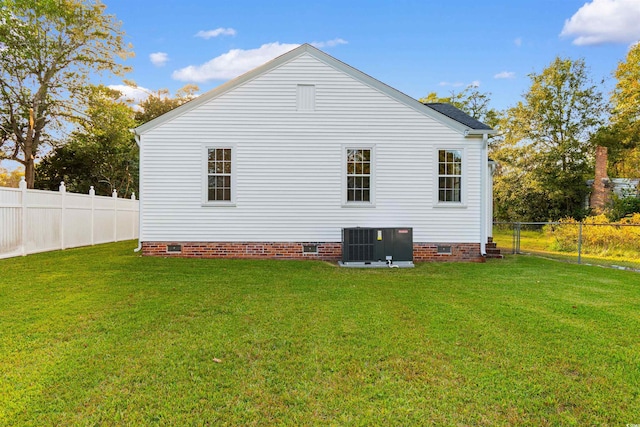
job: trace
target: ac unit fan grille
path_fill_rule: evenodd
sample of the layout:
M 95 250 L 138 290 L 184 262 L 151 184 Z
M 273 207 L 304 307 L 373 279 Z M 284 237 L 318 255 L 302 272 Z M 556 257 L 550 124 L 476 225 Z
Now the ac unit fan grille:
M 372 229 L 346 229 L 347 236 L 346 237 L 348 257 L 348 261 L 371 261 L 374 256 L 374 247 L 376 236 L 376 230 Z

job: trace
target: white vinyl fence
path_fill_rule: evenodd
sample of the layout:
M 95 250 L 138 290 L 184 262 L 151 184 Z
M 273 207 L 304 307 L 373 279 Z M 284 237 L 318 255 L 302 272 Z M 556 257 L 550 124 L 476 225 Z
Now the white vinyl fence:
M 112 197 L 96 196 L 92 186 L 89 195 L 71 193 L 67 193 L 63 182 L 58 191 L 28 190 L 23 178 L 18 189 L 0 187 L 0 258 L 5 258 L 35 253 L 138 238 L 139 204 L 134 195 L 129 199 L 118 198 L 115 190 Z

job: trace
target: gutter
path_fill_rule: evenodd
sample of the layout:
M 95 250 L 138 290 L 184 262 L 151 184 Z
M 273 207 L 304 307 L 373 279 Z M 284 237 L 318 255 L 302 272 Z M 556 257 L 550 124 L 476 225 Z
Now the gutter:
M 493 135 L 498 133 L 498 131 L 493 129 L 468 129 L 464 131 L 464 135 L 466 136 L 473 135 L 482 135 L 484 136 L 489 135 Z

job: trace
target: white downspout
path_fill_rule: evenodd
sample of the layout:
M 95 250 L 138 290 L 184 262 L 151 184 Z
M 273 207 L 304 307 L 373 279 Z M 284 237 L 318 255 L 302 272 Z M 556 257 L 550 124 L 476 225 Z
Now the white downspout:
M 136 253 L 141 251 L 142 247 L 142 195 L 144 194 L 142 190 L 142 182 L 141 169 L 140 165 L 142 164 L 142 149 L 140 141 L 140 135 L 136 134 L 134 130 L 131 130 L 134 134 L 135 141 L 139 148 L 139 187 L 138 191 L 139 215 L 138 232 L 139 236 L 138 241 L 138 246 L 134 250 Z
M 480 197 L 481 201 L 480 210 L 480 249 L 482 257 L 486 255 L 486 244 L 488 240 L 487 227 L 487 182 L 488 156 L 487 152 L 488 138 L 488 134 L 483 132 L 482 136 L 481 157 L 481 182 Z
M 493 220 L 494 216 L 493 214 L 494 210 L 493 203 L 493 178 L 496 168 L 496 164 L 494 160 L 489 160 L 488 174 L 487 179 L 487 194 L 488 198 L 487 215 L 487 241 L 491 238 L 493 238 Z

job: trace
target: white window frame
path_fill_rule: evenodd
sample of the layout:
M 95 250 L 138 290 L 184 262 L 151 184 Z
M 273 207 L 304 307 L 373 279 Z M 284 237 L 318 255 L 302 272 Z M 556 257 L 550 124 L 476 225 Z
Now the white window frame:
M 201 172 L 202 178 L 202 206 L 210 206 L 231 207 L 236 206 L 236 189 L 237 185 L 236 176 L 237 165 L 236 154 L 237 149 L 235 144 L 222 144 L 220 145 L 204 145 L 202 151 L 202 168 Z M 208 158 L 209 150 L 214 150 L 217 149 L 231 149 L 231 193 L 230 200 L 221 201 L 213 200 L 208 200 L 208 179 L 209 175 L 208 170 Z
M 376 185 L 376 154 L 375 145 L 348 145 L 344 144 L 341 148 L 341 166 L 342 170 L 341 175 L 342 176 L 341 183 L 342 207 L 349 208 L 371 208 L 375 207 Z M 348 150 L 370 150 L 370 158 L 369 189 L 370 193 L 369 201 L 348 201 L 347 180 L 347 154 Z
M 433 156 L 434 172 L 434 189 L 433 194 L 434 200 L 433 207 L 448 208 L 467 208 L 467 193 L 466 189 L 468 172 L 467 167 L 467 158 L 465 148 L 457 146 L 440 146 L 435 148 Z M 439 180 L 440 176 L 439 171 L 439 152 L 443 150 L 448 151 L 459 151 L 461 158 L 460 194 L 460 201 L 439 201 Z

